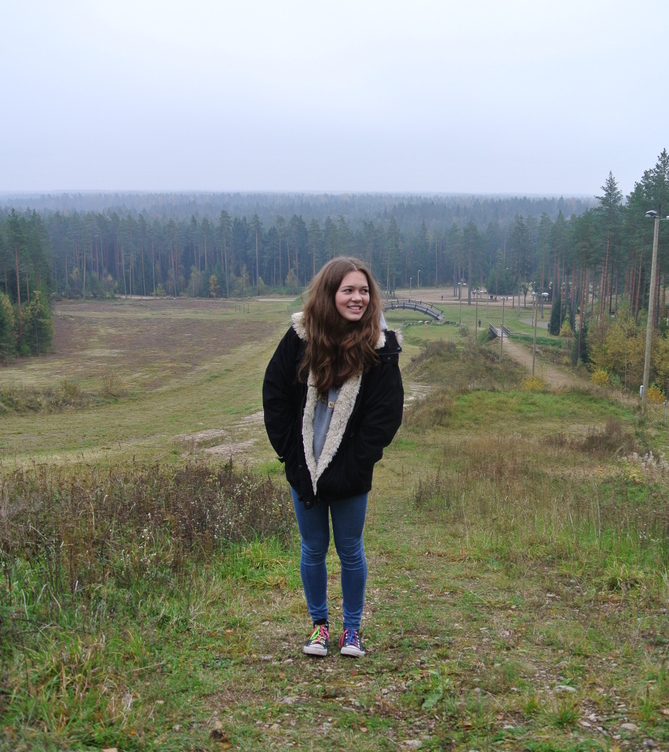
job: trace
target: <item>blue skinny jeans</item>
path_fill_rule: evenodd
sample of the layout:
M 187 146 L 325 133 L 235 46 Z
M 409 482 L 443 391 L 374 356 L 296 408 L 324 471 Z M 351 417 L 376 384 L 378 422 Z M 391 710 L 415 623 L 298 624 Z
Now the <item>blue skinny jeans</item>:
M 307 510 L 295 491 L 291 488 L 292 497 L 301 538 L 301 556 L 300 569 L 308 610 L 313 622 L 328 619 L 326 557 L 330 540 L 329 517 L 331 516 L 336 550 L 341 563 L 341 584 L 343 596 L 343 629 L 359 630 L 363 610 L 367 571 L 367 566 L 362 537 L 367 505 L 368 493 L 326 504 L 321 502 Z

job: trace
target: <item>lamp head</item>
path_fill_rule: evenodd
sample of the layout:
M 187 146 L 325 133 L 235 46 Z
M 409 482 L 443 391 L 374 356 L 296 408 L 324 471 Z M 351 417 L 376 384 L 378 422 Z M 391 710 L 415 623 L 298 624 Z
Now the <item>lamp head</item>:
M 655 218 L 659 216 L 657 211 L 654 210 L 650 210 L 645 213 L 646 218 Z

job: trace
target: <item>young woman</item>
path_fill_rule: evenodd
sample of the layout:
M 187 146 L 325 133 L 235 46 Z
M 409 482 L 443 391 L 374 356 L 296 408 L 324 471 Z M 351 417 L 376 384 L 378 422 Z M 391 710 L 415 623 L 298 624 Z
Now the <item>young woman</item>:
M 286 468 L 301 538 L 301 576 L 313 629 L 302 651 L 313 656 L 326 656 L 329 637 L 326 556 L 330 539 L 329 520 L 331 516 L 336 549 L 341 563 L 341 583 L 343 595 L 343 633 L 339 641 L 340 654 L 361 657 L 365 652 L 359 633 L 364 601 L 367 571 L 362 535 L 374 466 L 402 423 L 403 391 L 398 361 L 401 349 L 394 332 L 387 330 L 377 287 L 368 269 L 358 259 L 341 257 L 327 263 L 312 282 L 303 311 L 293 315 L 292 325 L 281 341 L 266 370 L 263 388 L 264 419 L 269 439 Z

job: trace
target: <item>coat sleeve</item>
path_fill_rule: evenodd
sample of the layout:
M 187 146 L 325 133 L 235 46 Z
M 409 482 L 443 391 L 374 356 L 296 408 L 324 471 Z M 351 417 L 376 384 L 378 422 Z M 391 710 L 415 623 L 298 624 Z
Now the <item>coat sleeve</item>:
M 300 345 L 299 339 L 291 327 L 282 339 L 268 365 L 265 374 L 263 385 L 263 406 L 265 427 L 271 444 L 282 462 L 286 462 L 286 455 L 295 450 L 296 443 L 295 430 L 297 415 L 300 408 L 297 384 L 296 364 Z
M 360 468 L 369 468 L 382 458 L 384 448 L 390 444 L 402 422 L 404 395 L 400 370 L 395 358 L 393 362 L 383 364 L 379 369 L 379 377 L 370 383 L 364 402 L 364 412 L 353 442 L 355 460 Z

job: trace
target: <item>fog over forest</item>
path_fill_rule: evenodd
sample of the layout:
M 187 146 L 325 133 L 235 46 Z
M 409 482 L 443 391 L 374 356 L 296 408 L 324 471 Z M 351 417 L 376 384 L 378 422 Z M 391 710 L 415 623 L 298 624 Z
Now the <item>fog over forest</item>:
M 596 203 L 595 197 L 557 196 L 432 195 L 381 193 L 235 193 L 191 192 L 155 193 L 133 192 L 102 193 L 71 193 L 0 195 L 0 216 L 12 208 L 19 212 L 34 210 L 41 214 L 60 213 L 64 215 L 88 212 L 136 216 L 143 214 L 147 220 L 189 221 L 193 216 L 199 220 L 217 221 L 221 211 L 225 209 L 232 217 L 257 215 L 264 224 L 273 224 L 278 216 L 301 216 L 307 224 L 313 219 L 322 223 L 328 216 L 336 219 L 342 216 L 353 230 L 362 228 L 364 222 L 388 221 L 393 214 L 401 231 L 418 232 L 424 220 L 429 231 L 447 228 L 454 222 L 460 227 L 473 220 L 482 230 L 490 222 L 505 222 L 517 215 L 540 217 L 544 212 L 554 221 L 561 211 L 565 216 L 578 215 Z
M 0 281 L 7 311 L 14 305 L 21 332 L 21 307 L 30 305 L 36 290 L 40 301 L 52 297 L 97 298 L 121 295 L 181 296 L 226 298 L 274 292 L 295 294 L 308 285 L 322 265 L 336 256 L 353 255 L 363 259 L 388 295 L 400 287 L 466 285 L 468 300 L 474 287 L 484 286 L 496 294 L 561 291 L 576 310 L 575 297 L 592 288 L 613 312 L 622 295 L 636 316 L 650 295 L 665 303 L 667 261 L 667 229 L 660 230 L 657 283 L 650 289 L 650 257 L 652 226 L 646 214 L 650 208 L 663 217 L 669 206 L 669 153 L 664 149 L 653 166 L 643 171 L 633 190 L 625 197 L 612 173 L 602 179 L 601 194 L 592 198 L 462 195 L 259 193 L 89 193 L 7 197 L 0 211 Z

